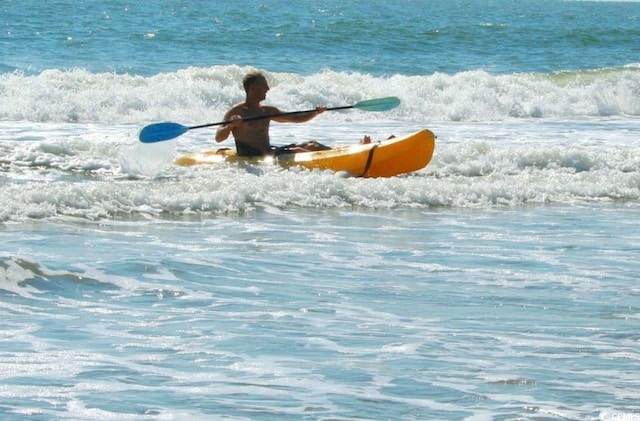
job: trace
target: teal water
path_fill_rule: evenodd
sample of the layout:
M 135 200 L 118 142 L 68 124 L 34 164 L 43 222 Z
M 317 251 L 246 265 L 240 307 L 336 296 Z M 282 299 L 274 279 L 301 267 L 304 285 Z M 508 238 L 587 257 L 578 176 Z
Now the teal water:
M 639 288 L 640 134 L 639 2 L 600 1 L 377 1 L 312 1 L 296 2 L 1 2 L 0 13 L 0 411 L 2 419 L 152 420 L 269 419 L 640 420 Z M 438 137 L 432 163 L 414 174 L 386 179 L 356 179 L 328 172 L 288 170 L 262 165 L 181 168 L 170 165 L 175 155 L 214 147 L 210 130 L 191 131 L 177 139 L 148 147 L 137 143 L 137 131 L 146 124 L 166 120 L 195 125 L 219 120 L 229 105 L 241 99 L 240 78 L 254 67 L 266 73 L 270 83 L 269 102 L 289 111 L 317 105 L 339 106 L 377 97 L 399 96 L 402 105 L 384 114 L 355 111 L 327 113 L 303 125 L 272 125 L 274 144 L 312 138 L 331 145 L 352 143 L 366 133 L 377 139 L 429 127 Z
M 530 72 L 543 73 L 556 71 L 616 67 L 638 62 L 639 13 L 640 5 L 636 2 L 561 1 L 547 0 L 529 2 L 469 0 L 447 2 L 402 0 L 398 1 L 346 2 L 336 0 L 292 2 L 278 0 L 266 2 L 253 0 L 241 2 L 211 1 L 135 3 L 124 1 L 110 1 L 99 4 L 59 0 L 47 2 L 5 3 L 0 6 L 2 12 L 0 41 L 3 71 L 16 69 L 35 74 L 50 68 L 82 68 L 97 72 L 133 73 L 147 76 L 194 66 L 203 67 L 233 64 L 307 75 L 325 68 L 340 71 L 371 73 L 375 75 L 421 75 L 441 72 L 450 74 L 467 70 L 484 69 L 496 73 Z M 49 18 L 56 15 L 55 25 Z
M 638 288 L 635 284 L 638 256 L 638 224 L 625 218 L 638 205 L 565 207 L 532 207 L 475 211 L 430 211 L 398 210 L 393 212 L 292 210 L 261 213 L 250 218 L 224 217 L 202 221 L 142 225 L 133 221 L 52 225 L 35 223 L 26 235 L 23 227 L 8 227 L 0 233 L 6 250 L 3 254 L 3 412 L 7 415 L 28 414 L 40 417 L 166 419 L 226 417 L 246 419 L 493 419 L 634 419 L 637 408 Z

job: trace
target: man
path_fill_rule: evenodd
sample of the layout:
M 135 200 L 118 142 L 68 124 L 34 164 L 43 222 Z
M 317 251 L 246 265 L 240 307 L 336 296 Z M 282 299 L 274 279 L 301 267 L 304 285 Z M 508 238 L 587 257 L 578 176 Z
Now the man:
M 325 150 L 330 148 L 314 141 L 277 147 L 271 146 L 269 136 L 269 127 L 270 121 L 299 123 L 308 121 L 327 110 L 319 105 L 316 110 L 305 113 L 285 115 L 277 115 L 282 113 L 277 107 L 261 105 L 261 103 L 266 97 L 269 88 L 266 78 L 259 72 L 251 72 L 244 77 L 243 84 L 246 95 L 245 101 L 235 105 L 224 115 L 224 120 L 231 122 L 218 127 L 215 138 L 218 143 L 228 139 L 229 134 L 233 134 L 238 156 L 257 156 Z M 258 116 L 272 116 L 267 118 L 248 121 L 242 119 Z

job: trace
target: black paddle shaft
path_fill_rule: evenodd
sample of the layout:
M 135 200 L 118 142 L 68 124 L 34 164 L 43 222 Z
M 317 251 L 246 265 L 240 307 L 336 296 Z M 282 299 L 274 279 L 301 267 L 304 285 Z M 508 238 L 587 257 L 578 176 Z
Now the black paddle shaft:
M 310 113 L 315 111 L 318 109 L 313 109 L 311 110 L 297 111 L 280 113 L 271 115 L 263 115 L 251 117 L 243 118 L 242 121 L 254 121 L 273 117 L 294 115 Z M 200 125 L 192 126 L 188 127 L 188 130 L 203 128 L 227 124 L 232 122 L 230 121 L 223 121 L 221 122 L 204 124 Z M 328 108 L 325 110 L 340 110 L 354 108 L 354 105 L 350 105 L 348 106 L 344 106 Z

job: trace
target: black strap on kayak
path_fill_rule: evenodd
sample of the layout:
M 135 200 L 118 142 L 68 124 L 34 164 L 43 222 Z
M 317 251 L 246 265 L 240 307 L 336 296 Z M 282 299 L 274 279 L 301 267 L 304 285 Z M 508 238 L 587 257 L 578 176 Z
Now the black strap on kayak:
M 365 176 L 369 169 L 372 163 L 375 149 L 378 147 L 378 144 L 376 144 L 370 149 L 365 168 L 363 172 L 360 176 L 361 177 Z

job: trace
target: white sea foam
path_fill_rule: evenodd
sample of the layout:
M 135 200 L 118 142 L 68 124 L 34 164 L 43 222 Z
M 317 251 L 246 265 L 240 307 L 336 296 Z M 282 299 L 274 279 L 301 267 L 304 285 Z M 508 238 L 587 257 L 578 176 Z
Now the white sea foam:
M 248 68 L 233 66 L 204 68 L 193 68 L 146 78 L 111 74 L 94 74 L 78 69 L 68 71 L 50 70 L 35 76 L 3 74 L 0 83 L 9 100 L 0 104 L 1 126 L 0 136 L 2 195 L 0 221 L 64 217 L 99 219 L 132 214 L 152 218 L 253 212 L 258 209 L 273 210 L 294 206 L 332 208 L 462 207 L 467 208 L 544 203 L 574 203 L 584 201 L 624 201 L 640 199 L 640 139 L 637 122 L 640 115 L 639 68 L 633 67 L 547 75 L 519 74 L 496 76 L 480 71 L 448 75 L 378 77 L 327 71 L 309 76 L 281 73 L 266 73 L 272 86 L 269 100 L 285 109 L 305 109 L 319 103 L 335 106 L 395 94 L 403 100 L 398 108 L 382 113 L 357 111 L 329 112 L 304 125 L 272 124 L 272 141 L 278 145 L 312 138 L 330 145 L 354 143 L 367 133 L 378 140 L 428 127 L 438 136 L 433 160 L 426 168 L 411 175 L 391 179 L 355 180 L 326 172 L 281 169 L 273 166 L 249 165 L 183 168 L 170 165 L 175 157 L 185 152 L 214 148 L 212 129 L 193 130 L 174 140 L 148 145 L 139 144 L 136 135 L 145 122 L 168 120 L 199 123 L 217 121 L 230 104 L 243 98 L 238 81 Z
M 320 104 L 331 106 L 350 105 L 362 100 L 397 95 L 402 101 L 402 105 L 384 116 L 405 121 L 477 121 L 534 118 L 571 118 L 625 116 L 640 116 L 640 67 L 626 66 L 621 68 L 547 74 L 520 73 L 503 75 L 494 75 L 480 70 L 463 72 L 451 75 L 440 73 L 418 76 L 397 75 L 378 77 L 366 74 L 325 71 L 308 76 L 286 73 L 265 72 L 272 87 L 268 101 L 286 110 L 302 110 Z M 218 121 L 230 105 L 241 100 L 244 95 L 240 83 L 242 76 L 251 68 L 235 66 L 217 66 L 208 68 L 189 68 L 172 73 L 164 73 L 148 77 L 89 72 L 81 69 L 45 71 L 37 75 L 25 75 L 17 72 L 0 74 L 0 89 L 5 98 L 0 107 L 0 120 L 27 120 L 37 122 L 63 122 L 117 124 L 138 124 L 166 120 L 203 123 Z M 350 120 L 354 113 L 328 113 L 323 118 L 329 120 Z M 358 120 L 373 120 L 380 118 L 374 113 L 359 112 Z
M 3 179 L 2 196 L 8 198 L 0 203 L 0 221 L 67 216 L 96 219 L 127 215 L 168 216 L 210 215 L 280 209 L 293 206 L 330 208 L 465 207 L 510 206 L 531 203 L 572 203 L 584 201 L 624 201 L 640 199 L 640 159 L 637 130 L 629 120 L 549 121 L 543 122 L 480 123 L 472 124 L 441 123 L 430 127 L 438 136 L 435 157 L 426 168 L 411 175 L 387 179 L 361 180 L 346 178 L 329 172 L 284 170 L 272 165 L 227 165 L 184 168 L 170 165 L 174 157 L 187 151 L 211 148 L 210 133 L 206 130 L 185 135 L 178 140 L 143 146 L 134 138 L 135 126 L 81 126 L 59 123 L 12 123 L 8 135 L 0 137 L 0 147 L 5 151 Z M 328 144 L 354 143 L 364 132 L 381 139 L 391 133 L 402 134 L 420 127 L 396 121 L 366 122 L 325 122 L 300 125 L 274 125 L 273 137 L 283 143 L 299 139 L 314 138 Z M 29 139 L 15 141 L 16 136 Z

